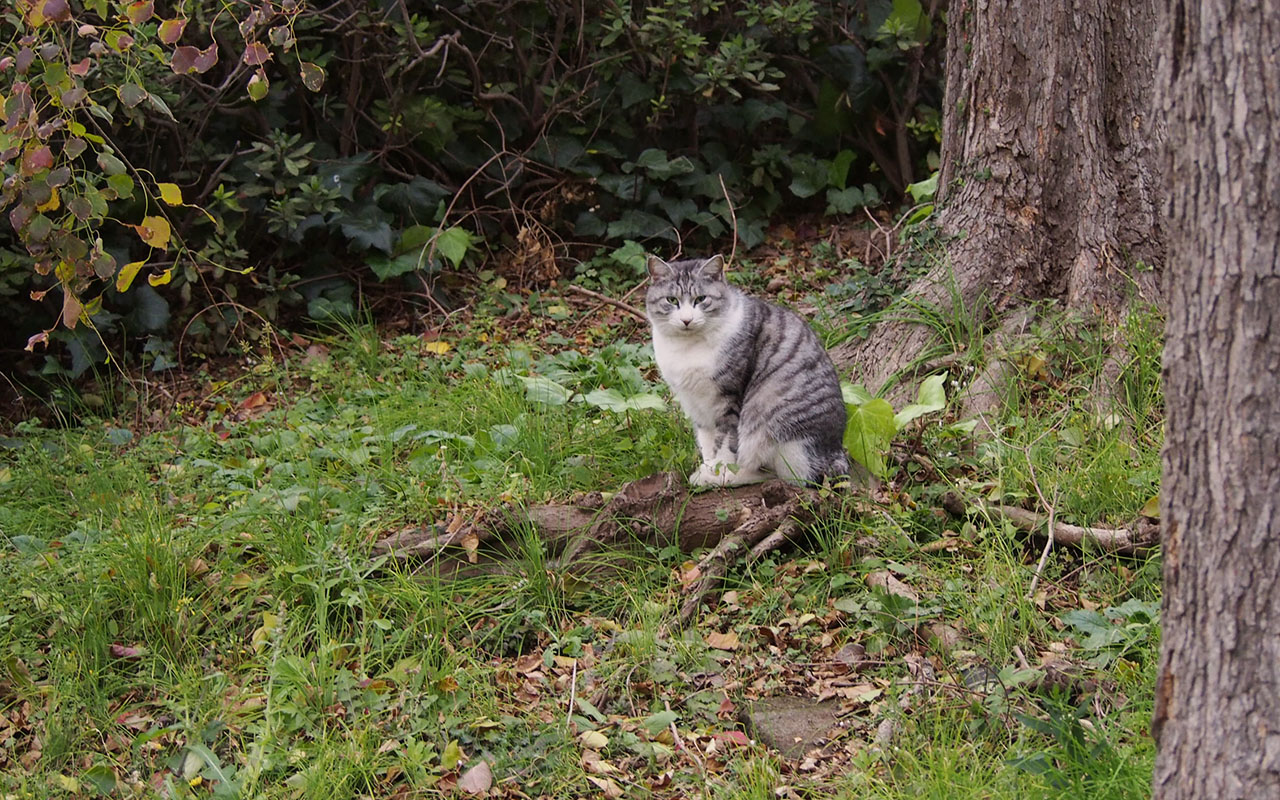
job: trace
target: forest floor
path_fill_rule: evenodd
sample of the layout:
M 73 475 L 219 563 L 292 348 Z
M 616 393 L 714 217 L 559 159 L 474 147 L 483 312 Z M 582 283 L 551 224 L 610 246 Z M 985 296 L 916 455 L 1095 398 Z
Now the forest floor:
M 1072 524 L 1126 527 L 1152 511 L 1160 471 L 1159 319 L 1140 311 L 1119 331 L 1043 311 L 1008 361 L 1002 417 L 976 429 L 950 410 L 921 417 L 897 434 L 882 484 L 809 525 L 797 544 L 735 567 L 688 627 L 676 623 L 698 556 L 638 539 L 611 576 L 562 568 L 534 529 L 513 525 L 506 572 L 457 578 L 431 564 L 375 556 L 374 543 L 396 531 L 427 526 L 458 529 L 496 507 L 558 502 L 669 469 L 686 474 L 696 465 L 693 438 L 657 377 L 643 327 L 620 308 L 574 292 L 517 293 L 489 275 L 468 311 L 425 335 L 355 324 L 330 332 L 245 343 L 234 372 L 194 375 L 163 402 L 113 402 L 121 387 L 63 413 L 77 424 L 20 423 L 0 440 L 0 788 L 3 797 L 413 798 L 465 794 L 512 797 L 1146 798 L 1155 750 L 1148 732 L 1158 645 L 1159 556 L 1054 545 L 982 510 L 985 502 L 1024 507 Z M 859 332 L 884 281 L 856 261 L 833 264 L 828 253 L 797 249 L 742 264 L 736 280 L 807 310 L 828 345 Z M 935 324 L 953 374 L 978 368 L 984 347 L 962 309 L 913 310 Z M 779 697 L 804 708 L 806 726 L 780 738 L 769 726 Z M 1120 358 L 1120 384 L 1101 409 L 1092 392 L 1106 362 Z M 965 513 L 943 508 L 946 496 L 971 500 Z

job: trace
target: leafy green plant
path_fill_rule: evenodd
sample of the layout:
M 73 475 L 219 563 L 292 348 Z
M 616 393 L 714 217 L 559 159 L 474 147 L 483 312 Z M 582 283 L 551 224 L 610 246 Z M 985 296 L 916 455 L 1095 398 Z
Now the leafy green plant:
M 946 405 L 945 387 L 947 372 L 928 377 L 918 389 L 916 401 L 895 413 L 888 401 L 872 396 L 864 387 L 842 384 L 842 390 L 848 413 L 848 422 L 844 437 L 844 445 L 852 457 L 878 477 L 884 477 L 887 473 L 884 454 L 893 438 L 910 423 L 922 416 L 942 410 Z

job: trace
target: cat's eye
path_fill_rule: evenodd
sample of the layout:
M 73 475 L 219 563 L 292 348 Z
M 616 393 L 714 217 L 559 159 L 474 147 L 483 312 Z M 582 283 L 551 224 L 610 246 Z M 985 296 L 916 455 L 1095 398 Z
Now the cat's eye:
M 680 302 L 678 297 L 670 296 L 665 299 L 668 303 L 674 306 L 678 306 Z
M 706 296 L 697 296 L 694 300 L 694 305 L 701 305 L 707 300 Z

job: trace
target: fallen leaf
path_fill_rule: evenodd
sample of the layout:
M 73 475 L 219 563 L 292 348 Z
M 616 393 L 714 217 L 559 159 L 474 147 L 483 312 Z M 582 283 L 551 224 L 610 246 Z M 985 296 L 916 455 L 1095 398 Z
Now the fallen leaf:
M 117 643 L 112 643 L 109 648 L 109 652 L 112 658 L 131 659 L 136 659 L 141 657 L 145 651 L 143 648 L 136 646 L 128 646 Z
M 592 750 L 600 751 L 607 747 L 609 742 L 608 737 L 598 731 L 590 730 L 584 732 L 579 736 L 579 740 L 583 747 Z
M 880 570 L 866 575 L 866 582 L 869 586 L 882 589 L 888 593 L 918 603 L 918 595 L 909 587 L 900 581 L 887 570 Z
M 730 631 L 724 633 L 716 632 L 712 632 L 705 637 L 707 644 L 714 649 L 730 651 L 738 649 L 740 645 L 739 637 L 736 632 Z
M 622 789 L 611 779 L 606 777 L 598 777 L 587 775 L 588 780 L 599 788 L 605 797 L 611 800 L 622 797 L 623 793 Z
M 443 355 L 449 352 L 452 346 L 449 342 L 441 340 L 425 342 L 422 349 L 426 352 L 438 355 Z

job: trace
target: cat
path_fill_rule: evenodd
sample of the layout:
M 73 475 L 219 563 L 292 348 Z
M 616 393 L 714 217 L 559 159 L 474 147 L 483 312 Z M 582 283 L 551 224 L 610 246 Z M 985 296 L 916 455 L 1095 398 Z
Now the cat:
M 826 477 L 848 474 L 850 464 L 843 443 L 847 414 L 835 368 L 811 327 L 798 314 L 749 295 L 725 281 L 723 257 L 668 262 L 651 255 L 646 259 L 650 279 L 645 306 L 652 330 L 655 357 L 662 376 L 692 422 L 703 463 L 688 479 L 695 486 L 731 486 L 779 478 L 801 484 L 819 483 Z

